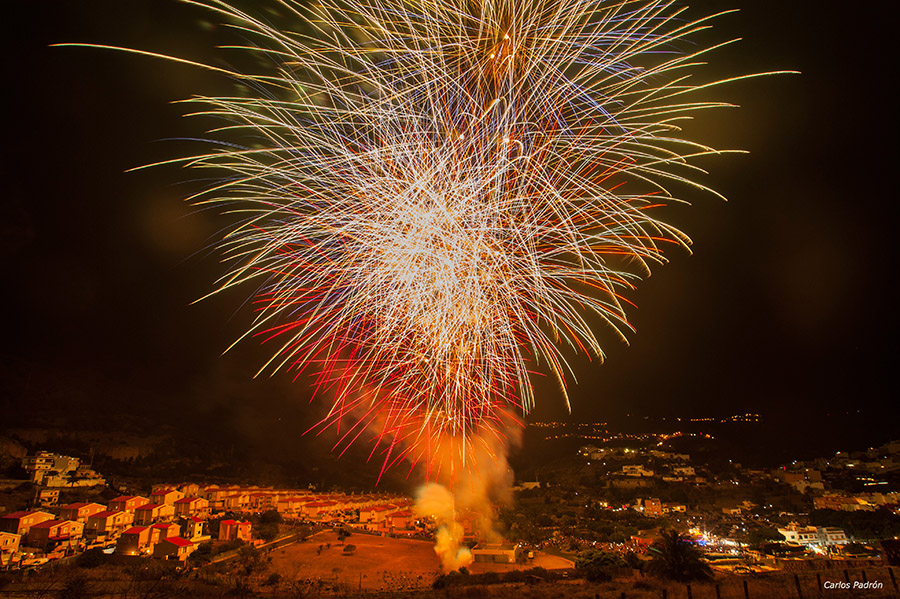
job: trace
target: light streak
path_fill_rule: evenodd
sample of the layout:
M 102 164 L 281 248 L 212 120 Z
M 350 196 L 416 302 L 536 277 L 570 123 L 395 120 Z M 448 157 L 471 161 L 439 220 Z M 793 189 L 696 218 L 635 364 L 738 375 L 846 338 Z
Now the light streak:
M 248 41 L 237 49 L 265 57 L 276 66 L 276 73 L 250 74 L 198 65 L 238 77 L 255 91 L 244 97 L 195 97 L 185 102 L 227 123 L 216 135 L 252 137 L 254 144 L 238 149 L 226 148 L 174 162 L 227 174 L 220 183 L 191 199 L 199 205 L 214 205 L 244 217 L 222 242 L 230 270 L 215 290 L 256 285 L 257 320 L 242 338 L 257 336 L 273 349 L 261 371 L 313 372 L 318 393 L 328 395 L 333 407 L 321 424 L 336 426 L 339 447 L 346 447 L 374 425 L 386 468 L 405 458 L 439 468 L 435 455 L 464 457 L 486 436 L 502 436 L 512 412 L 527 413 L 535 403 L 532 379 L 539 370 L 555 378 L 565 399 L 568 380 L 575 379 L 565 357 L 575 351 L 603 359 L 597 323 L 627 340 L 626 295 L 654 263 L 664 262 L 663 246 L 689 246 L 688 236 L 654 216 L 659 207 L 678 200 L 673 188 L 713 191 L 695 180 L 703 172 L 692 159 L 722 152 L 680 136 L 680 123 L 698 111 L 730 105 L 690 95 L 725 81 L 695 81 L 697 67 L 716 46 L 680 51 L 719 14 L 692 21 L 670 1 L 500 0 L 486 2 L 370 0 L 326 1 L 309 10 L 292 0 L 274 2 L 311 34 L 280 30 L 224 1 L 188 0 L 220 14 Z

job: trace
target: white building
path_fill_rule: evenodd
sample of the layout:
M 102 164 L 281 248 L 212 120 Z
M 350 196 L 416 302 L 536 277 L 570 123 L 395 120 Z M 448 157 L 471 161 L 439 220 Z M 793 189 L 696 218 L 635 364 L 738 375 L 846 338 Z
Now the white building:
M 626 476 L 637 477 L 651 477 L 655 475 L 654 471 L 650 470 L 646 470 L 643 465 L 637 464 L 632 465 L 623 465 L 621 473 Z
M 77 470 L 81 461 L 77 458 L 41 451 L 35 455 L 22 458 L 21 465 L 24 469 L 30 473 L 33 482 L 40 484 L 48 472 L 55 472 L 57 476 L 64 476 L 68 473 Z
M 843 529 L 828 527 L 821 527 L 817 529 L 818 534 L 819 544 L 823 546 L 843 545 L 848 543 L 849 541 Z

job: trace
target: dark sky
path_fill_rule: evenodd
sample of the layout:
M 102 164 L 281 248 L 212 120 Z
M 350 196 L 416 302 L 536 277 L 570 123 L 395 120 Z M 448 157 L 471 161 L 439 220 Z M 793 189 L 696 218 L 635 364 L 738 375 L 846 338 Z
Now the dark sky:
M 885 14 L 871 3 L 858 3 L 851 12 L 826 10 L 821 2 L 738 1 L 700 3 L 693 14 L 738 7 L 742 12 L 721 18 L 710 39 L 745 38 L 710 58 L 712 73 L 727 75 L 792 68 L 803 74 L 763 78 L 722 88 L 717 97 L 743 107 L 704 115 L 691 131 L 706 142 L 751 151 L 704 162 L 713 172 L 704 182 L 725 194 L 728 203 L 697 193 L 690 208 L 670 209 L 671 221 L 694 238 L 693 254 L 670 252 L 671 261 L 640 286 L 632 319 L 638 330 L 627 347 L 606 336 L 609 359 L 603 366 L 574 358 L 580 384 L 570 386 L 575 420 L 615 419 L 625 413 L 699 416 L 759 412 L 807 435 L 808 416 L 858 409 L 872 442 L 897 435 L 895 248 L 896 97 L 889 96 L 890 82 L 898 77 Z M 180 183 L 196 175 L 172 167 L 126 174 L 125 169 L 202 149 L 200 145 L 164 139 L 203 136 L 203 122 L 181 118 L 183 108 L 170 102 L 198 93 L 228 92 L 230 82 L 196 69 L 108 51 L 47 47 L 54 42 L 93 42 L 159 51 L 198 60 L 217 60 L 211 48 L 222 34 L 204 26 L 205 12 L 165 0 L 91 0 L 80 2 L 31 1 L 7 31 L 5 99 L 7 103 L 4 214 L 0 227 L 4 277 L 2 366 L 4 425 L 33 424 L 36 415 L 54 422 L 90 423 L 104 415 L 137 414 L 150 426 L 183 416 L 203 418 L 254 437 L 262 422 L 281 421 L 290 435 L 322 407 L 305 405 L 309 395 L 303 379 L 292 385 L 288 374 L 255 381 L 250 378 L 267 354 L 251 342 L 222 358 L 220 354 L 251 319 L 241 293 L 226 294 L 191 306 L 223 270 L 211 248 L 225 222 L 215 214 L 198 214 L 181 199 L 198 184 Z M 563 417 L 560 396 L 542 384 L 536 418 Z

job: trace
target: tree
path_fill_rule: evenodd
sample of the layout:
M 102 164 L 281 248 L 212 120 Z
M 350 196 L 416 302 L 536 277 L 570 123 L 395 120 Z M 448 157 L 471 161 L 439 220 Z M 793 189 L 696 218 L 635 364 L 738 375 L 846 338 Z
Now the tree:
M 771 541 L 785 541 L 784 537 L 776 528 L 764 527 L 753 528 L 747 535 L 747 540 L 748 544 L 755 548 L 761 547 Z
M 352 544 L 347 544 L 343 549 L 343 554 L 346 555 L 353 555 L 356 551 L 357 547 L 356 546 Z
M 604 552 L 594 549 L 589 549 L 578 554 L 575 561 L 575 568 L 583 571 L 586 579 L 592 582 L 600 582 L 612 580 L 613 575 L 613 569 L 624 566 L 625 562 L 618 554 Z
M 712 577 L 712 571 L 708 564 L 703 561 L 701 552 L 692 542 L 673 529 L 671 530 L 663 531 L 661 538 L 652 544 L 648 552 L 651 557 L 646 570 L 653 575 L 681 582 L 688 582 L 694 580 L 705 580 Z
M 260 519 L 260 523 L 265 524 L 273 523 L 275 524 L 279 524 L 283 522 L 283 518 L 281 514 L 276 510 L 269 510 L 261 514 Z

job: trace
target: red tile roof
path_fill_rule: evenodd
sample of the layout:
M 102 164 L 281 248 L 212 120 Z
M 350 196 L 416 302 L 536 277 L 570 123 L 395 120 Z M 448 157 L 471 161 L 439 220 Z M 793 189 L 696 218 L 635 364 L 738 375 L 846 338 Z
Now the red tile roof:
M 161 507 L 166 504 L 157 504 L 150 503 L 137 507 L 135 511 L 141 511 L 152 510 Z
M 120 514 L 124 513 L 122 512 L 113 511 L 109 510 L 99 512 L 89 517 L 92 518 L 106 518 Z
M 87 506 L 91 504 L 90 503 L 82 502 L 76 502 L 78 503 L 74 503 L 59 507 L 61 508 L 59 509 L 69 509 L 67 510 L 75 509 L 79 509 Z
M 36 524 L 31 527 L 32 529 L 37 528 L 51 528 L 58 525 L 62 524 L 66 522 L 66 520 L 57 520 L 53 519 L 55 520 L 50 520 L 46 521 Z
M 18 511 L 5 515 L 1 518 L 6 519 L 20 519 L 25 516 L 26 516 L 33 512 L 25 511 Z
M 123 535 L 130 534 L 139 534 L 144 531 L 149 527 L 143 526 L 135 526 L 126 530 L 122 533 Z
M 174 502 L 176 504 L 187 504 L 198 500 L 200 498 L 192 497 L 186 497 L 179 499 Z
M 156 528 L 161 529 L 169 528 L 176 525 L 172 523 L 156 523 L 151 526 L 152 528 Z
M 190 541 L 180 537 L 169 537 L 163 540 L 165 542 L 169 542 L 177 546 L 182 547 L 192 546 L 194 543 Z

